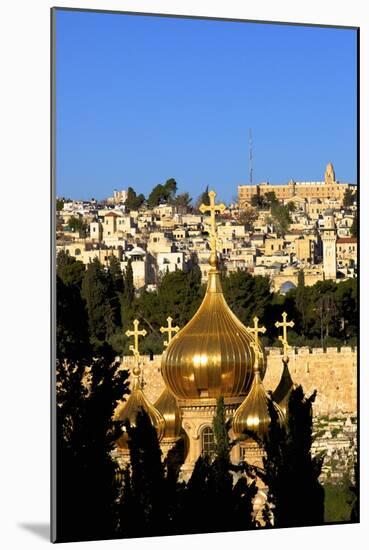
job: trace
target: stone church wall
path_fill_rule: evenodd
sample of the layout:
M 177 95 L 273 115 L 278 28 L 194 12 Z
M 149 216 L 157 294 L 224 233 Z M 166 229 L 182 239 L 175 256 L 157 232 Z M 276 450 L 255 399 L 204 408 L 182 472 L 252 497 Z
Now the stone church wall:
M 323 349 L 319 348 L 310 348 L 301 347 L 289 352 L 289 369 L 294 382 L 303 386 L 306 395 L 310 395 L 316 388 L 317 396 L 314 405 L 314 413 L 318 415 L 333 415 L 337 413 L 351 413 L 356 415 L 357 409 L 357 350 L 349 347 Z M 143 372 L 144 390 L 148 399 L 153 403 L 158 398 L 164 386 L 160 371 L 161 355 L 156 355 L 152 360 L 147 356 L 141 357 L 141 364 Z M 266 348 L 267 368 L 264 383 L 266 389 L 271 390 L 275 389 L 279 382 L 283 370 L 281 348 Z M 133 364 L 133 357 L 128 356 L 123 359 L 122 366 L 129 369 Z

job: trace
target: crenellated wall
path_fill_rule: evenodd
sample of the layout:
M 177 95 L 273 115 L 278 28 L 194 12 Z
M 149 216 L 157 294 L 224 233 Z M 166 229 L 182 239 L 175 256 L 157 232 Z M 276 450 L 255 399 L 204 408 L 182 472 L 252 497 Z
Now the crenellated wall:
M 350 347 L 342 347 L 340 351 L 336 348 L 329 348 L 325 351 L 321 348 L 307 348 L 301 347 L 289 353 L 289 368 L 293 381 L 297 384 L 302 384 L 305 394 L 309 395 L 316 389 L 317 395 L 314 407 L 314 414 L 328 415 L 340 412 L 356 413 L 357 409 L 357 350 Z M 274 389 L 279 382 L 282 371 L 282 357 L 280 348 L 272 348 L 267 351 L 267 370 L 264 380 L 265 388 Z
M 314 414 L 329 415 L 341 412 L 357 414 L 357 350 L 350 347 L 334 348 L 311 348 L 301 347 L 291 351 L 289 355 L 289 369 L 294 382 L 303 386 L 305 394 L 309 395 L 316 389 L 317 395 L 314 407 Z M 164 386 L 160 371 L 161 355 L 157 355 L 151 360 L 147 355 L 141 358 L 145 385 L 144 390 L 149 400 L 153 402 L 158 398 Z M 266 348 L 267 369 L 264 381 L 266 389 L 271 390 L 275 389 L 280 379 L 283 367 L 282 362 L 282 353 L 280 348 Z M 133 363 L 133 357 L 128 356 L 123 359 L 122 366 L 129 369 Z

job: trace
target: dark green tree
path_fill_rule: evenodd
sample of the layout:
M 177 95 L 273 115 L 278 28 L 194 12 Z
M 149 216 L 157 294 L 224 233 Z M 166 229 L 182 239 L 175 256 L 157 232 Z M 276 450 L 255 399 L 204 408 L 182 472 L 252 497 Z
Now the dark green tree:
M 120 296 L 121 304 L 121 314 L 122 324 L 124 332 L 133 317 L 133 308 L 135 293 L 133 278 L 132 262 L 129 258 L 124 274 L 123 279 L 123 287 L 124 289 Z
M 77 285 L 64 283 L 63 279 L 57 275 L 56 288 L 56 299 L 57 303 L 56 320 L 56 353 L 59 361 L 70 360 L 74 361 L 83 360 L 87 360 L 91 355 L 92 350 L 90 344 L 88 328 L 88 318 L 85 303 L 81 296 L 80 290 Z
M 174 202 L 175 206 L 181 208 L 186 208 L 186 209 L 190 207 L 192 200 L 189 194 L 190 193 L 185 192 L 176 196 Z
M 283 237 L 288 230 L 289 226 L 292 221 L 290 215 L 290 211 L 288 205 L 284 205 L 277 202 L 278 203 L 271 203 L 271 213 L 274 225 L 275 225 L 277 233 Z
M 264 199 L 267 205 L 267 206 L 271 206 L 278 205 L 279 203 L 279 202 L 274 191 L 271 191 L 264 193 Z
M 127 197 L 125 203 L 124 202 L 125 206 L 128 210 L 135 210 L 141 207 L 145 201 L 145 198 L 143 194 L 141 194 L 137 195 L 135 191 L 132 187 L 128 187 L 127 192 Z
M 62 210 L 63 210 L 64 203 L 64 199 L 60 198 L 62 199 L 57 199 L 56 202 L 56 211 L 59 212 Z
M 302 335 L 304 336 L 306 329 L 306 312 L 307 304 L 305 288 L 305 282 L 304 271 L 300 268 L 298 275 L 298 282 L 296 292 L 296 298 L 295 300 L 296 308 L 299 313 L 301 317 L 301 321 Z
M 251 198 L 251 206 L 257 208 L 261 208 L 264 206 L 264 202 L 262 198 L 259 194 L 254 194 Z
M 165 191 L 165 187 L 161 184 L 157 184 L 153 189 L 149 195 L 147 201 L 147 205 L 151 208 L 152 208 L 164 203 L 166 194 Z
M 345 191 L 343 199 L 343 205 L 346 209 L 347 208 L 353 205 L 354 201 L 354 197 L 355 199 L 353 192 L 349 189 L 347 188 Z
M 161 281 L 158 291 L 159 311 L 163 314 L 159 322 L 164 325 L 168 316 L 172 317 L 174 321 L 178 326 L 183 327 L 191 318 L 200 304 L 203 294 L 203 290 L 199 281 L 198 272 L 198 268 L 195 267 L 188 273 L 178 270 L 164 275 Z
M 76 285 L 80 290 L 86 269 L 85 265 L 81 261 L 77 260 L 64 251 L 60 250 L 57 255 L 57 261 L 56 265 L 57 269 L 57 274 L 62 280 L 66 285 Z
M 255 315 L 259 317 L 263 323 L 269 324 L 267 315 L 272 301 L 272 294 L 270 290 L 270 279 L 260 276 L 253 276 L 249 273 L 243 270 L 239 270 L 231 273 L 222 280 L 222 284 L 225 297 L 231 308 L 244 324 L 250 324 Z
M 168 521 L 167 504 L 165 500 L 165 479 L 164 468 L 161 458 L 161 452 L 155 428 L 152 425 L 150 419 L 145 411 L 140 410 L 136 418 L 136 426 L 126 425 L 129 436 L 130 468 L 130 473 L 125 475 L 125 485 L 122 498 L 122 512 L 127 509 L 127 497 L 134 512 L 133 517 L 129 516 L 130 522 L 126 521 L 126 517 L 122 513 L 120 521 L 121 536 L 149 536 L 165 534 L 169 530 Z
M 89 326 L 90 336 L 93 342 L 98 345 L 101 342 L 108 341 L 116 327 L 120 323 L 119 310 L 119 303 L 112 279 L 109 270 L 105 270 L 97 258 L 95 258 L 88 266 L 82 284 L 82 295 L 86 303 L 89 321 Z
M 119 369 L 119 363 L 114 363 L 112 351 L 107 345 L 101 349 L 101 355 L 94 354 L 94 358 L 87 364 L 80 361 L 58 361 L 57 366 L 57 528 L 58 542 L 112 538 L 117 535 L 118 519 L 117 501 L 119 494 L 116 465 L 110 455 L 118 434 L 112 421 L 112 416 L 117 402 L 127 391 L 125 371 Z
M 323 455 L 319 454 L 313 457 L 312 452 L 313 437 L 312 432 L 312 404 L 315 399 L 316 391 L 308 398 L 304 395 L 301 385 L 291 391 L 288 407 L 287 422 L 286 429 L 280 427 L 274 407 L 270 405 L 269 409 L 271 420 L 269 435 L 263 443 L 266 454 L 263 460 L 264 464 L 264 471 L 262 477 L 268 488 L 268 504 L 273 514 L 275 527 L 290 527 L 320 525 L 324 523 L 324 490 L 319 481 L 323 460 Z
M 257 491 L 254 480 L 250 482 L 247 478 L 238 473 L 239 478 L 234 485 L 233 473 L 238 469 L 231 464 L 230 455 L 231 446 L 228 434 L 229 424 L 226 420 L 224 402 L 223 398 L 218 398 L 216 414 L 213 421 L 213 430 L 215 439 L 214 452 L 210 454 L 200 456 L 196 462 L 194 470 L 185 490 L 183 502 L 184 506 L 182 515 L 184 523 L 183 530 L 187 532 L 190 525 L 190 533 L 241 530 L 255 528 L 253 517 L 253 500 Z
M 197 208 L 201 206 L 201 204 L 208 205 L 210 204 L 210 199 L 208 194 L 209 192 L 209 186 L 207 185 L 205 190 L 198 198 L 196 202 L 196 204 Z
M 74 232 L 79 234 L 80 237 L 86 237 L 87 225 L 83 218 L 72 216 L 69 220 L 67 225 L 69 229 Z
M 115 292 L 119 293 L 123 293 L 124 289 L 123 273 L 122 272 L 119 259 L 116 256 L 112 255 L 109 258 L 109 270 Z
M 351 235 L 353 238 L 357 238 L 358 234 L 357 223 L 357 213 L 355 210 L 355 212 L 352 225 L 351 226 L 351 230 L 350 228 Z
M 170 203 L 174 203 L 177 189 L 177 185 L 176 180 L 172 178 L 168 180 L 164 185 L 160 184 L 156 185 L 151 192 L 148 198 L 147 203 L 150 208 L 155 207 L 161 204 Z
M 168 202 L 172 203 L 174 202 L 177 190 L 177 183 L 175 179 L 173 178 L 169 178 L 166 182 L 164 186 L 165 192 L 165 201 Z

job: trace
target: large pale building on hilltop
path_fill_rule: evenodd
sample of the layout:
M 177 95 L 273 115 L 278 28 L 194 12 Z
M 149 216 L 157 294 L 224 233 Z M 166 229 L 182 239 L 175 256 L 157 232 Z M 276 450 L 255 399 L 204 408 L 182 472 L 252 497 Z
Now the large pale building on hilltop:
M 342 183 L 336 180 L 335 172 L 332 163 L 328 163 L 324 176 L 324 181 L 302 182 L 298 182 L 291 180 L 286 184 L 271 184 L 268 182 L 252 185 L 238 185 L 238 202 L 240 209 L 250 205 L 253 195 L 262 196 L 269 192 L 274 192 L 278 200 L 293 200 L 294 197 L 299 197 L 310 200 L 337 200 L 342 202 L 344 196 L 347 189 L 354 193 L 356 189 L 356 185 L 348 183 Z

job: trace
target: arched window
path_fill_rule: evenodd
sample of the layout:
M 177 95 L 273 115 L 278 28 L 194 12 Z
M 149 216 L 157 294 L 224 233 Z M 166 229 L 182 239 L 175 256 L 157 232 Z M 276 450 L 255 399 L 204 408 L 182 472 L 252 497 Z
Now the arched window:
M 214 455 L 215 449 L 215 442 L 214 435 L 213 431 L 211 427 L 205 427 L 202 432 L 202 450 L 203 454 L 210 456 Z

